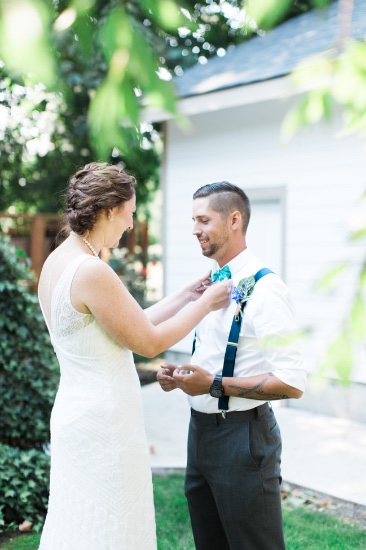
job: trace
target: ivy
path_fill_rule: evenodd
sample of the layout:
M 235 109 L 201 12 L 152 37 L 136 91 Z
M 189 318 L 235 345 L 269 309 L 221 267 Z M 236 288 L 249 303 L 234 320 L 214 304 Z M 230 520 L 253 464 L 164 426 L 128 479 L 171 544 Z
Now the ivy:
M 32 449 L 25 451 L 9 446 L 0 444 L 0 532 L 7 527 L 14 527 L 25 520 L 32 521 L 34 530 L 39 531 L 43 523 L 48 500 L 50 458 L 42 451 Z
M 7 237 L 0 236 L 0 400 L 1 404 L 0 423 L 0 532 L 25 520 L 31 521 L 35 530 L 40 530 L 46 512 L 49 488 L 49 475 L 50 459 L 43 449 L 50 439 L 50 416 L 59 379 L 57 362 L 36 297 L 30 290 L 34 278 L 28 261 L 23 252 L 12 245 Z
M 20 449 L 41 448 L 50 439 L 49 428 L 50 416 L 59 379 L 57 362 L 36 297 L 30 290 L 29 286 L 32 281 L 32 273 L 27 262 L 6 237 L 0 237 L 0 400 L 1 404 L 0 427 L 0 442 Z

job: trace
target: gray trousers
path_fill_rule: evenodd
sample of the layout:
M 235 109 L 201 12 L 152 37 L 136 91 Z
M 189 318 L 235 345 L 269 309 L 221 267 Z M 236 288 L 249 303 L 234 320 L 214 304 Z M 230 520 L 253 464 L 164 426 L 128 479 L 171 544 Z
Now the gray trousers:
M 188 440 L 188 457 L 185 484 L 185 493 L 188 503 L 196 549 L 201 550 L 285 550 L 281 504 L 280 485 L 281 437 L 274 413 L 267 403 L 250 411 L 230 412 L 224 419 L 221 414 L 205 414 L 192 410 Z

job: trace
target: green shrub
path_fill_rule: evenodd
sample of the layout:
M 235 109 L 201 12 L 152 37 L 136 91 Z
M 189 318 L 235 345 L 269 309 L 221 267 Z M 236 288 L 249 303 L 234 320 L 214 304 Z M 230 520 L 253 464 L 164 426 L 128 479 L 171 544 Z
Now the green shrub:
M 29 290 L 32 274 L 27 264 L 24 252 L 11 245 L 8 238 L 0 236 L 0 401 L 1 405 L 0 422 L 0 442 L 11 446 L 27 449 L 34 447 L 41 448 L 44 443 L 49 441 L 49 431 L 50 415 L 59 380 L 57 360 L 52 348 L 47 330 L 39 307 L 37 297 Z
M 34 530 L 39 530 L 43 523 L 48 501 L 50 459 L 44 452 L 34 449 L 26 451 L 0 444 L 0 533 L 4 528 L 4 526 L 17 525 L 25 520 L 32 521 Z
M 116 248 L 111 251 L 110 258 L 108 262 L 110 266 L 119 276 L 126 287 L 142 308 L 146 307 L 146 293 L 147 289 L 146 284 L 146 269 L 143 264 L 142 259 L 142 250 L 137 245 L 135 252 L 131 252 L 126 248 Z

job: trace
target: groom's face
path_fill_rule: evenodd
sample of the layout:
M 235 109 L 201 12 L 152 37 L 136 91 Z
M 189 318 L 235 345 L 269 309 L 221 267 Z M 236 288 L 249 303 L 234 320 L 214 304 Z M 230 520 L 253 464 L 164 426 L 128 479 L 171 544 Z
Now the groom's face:
M 193 201 L 192 217 L 194 222 L 193 233 L 197 238 L 204 256 L 214 259 L 220 263 L 220 258 L 225 256 L 227 249 L 230 245 L 230 234 L 227 221 L 221 214 L 213 210 L 210 206 L 210 197 L 200 197 Z

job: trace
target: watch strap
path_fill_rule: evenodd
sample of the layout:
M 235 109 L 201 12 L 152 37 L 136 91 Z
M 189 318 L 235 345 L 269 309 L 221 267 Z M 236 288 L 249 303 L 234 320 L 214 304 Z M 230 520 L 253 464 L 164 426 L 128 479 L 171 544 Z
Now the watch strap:
M 211 392 L 213 390 L 218 390 L 222 392 L 223 395 L 222 376 L 223 375 L 216 375 L 210 387 L 210 388 L 209 392 L 211 396 L 213 396 Z

